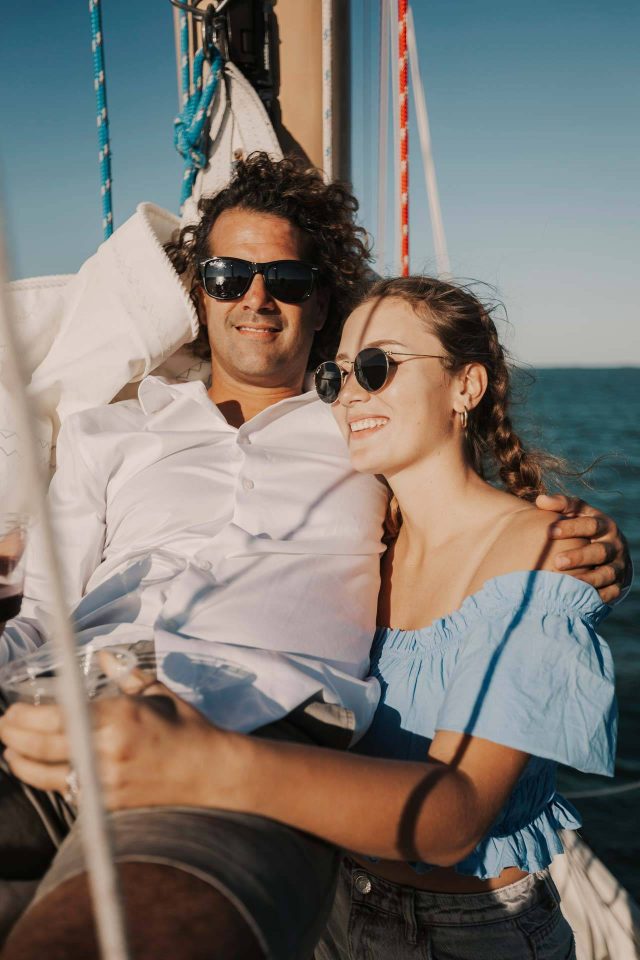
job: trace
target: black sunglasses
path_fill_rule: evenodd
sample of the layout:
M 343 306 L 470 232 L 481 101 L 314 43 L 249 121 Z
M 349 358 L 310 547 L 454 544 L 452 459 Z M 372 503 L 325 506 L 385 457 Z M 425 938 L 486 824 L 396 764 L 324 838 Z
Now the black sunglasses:
M 262 275 L 267 290 L 274 299 L 290 304 L 301 303 L 311 295 L 319 273 L 318 267 L 296 260 L 280 260 L 263 263 L 258 263 L 231 257 L 215 257 L 202 261 L 199 266 L 202 284 L 206 293 L 214 299 L 226 301 L 240 298 L 248 291 L 256 274 Z
M 369 347 L 361 350 L 352 361 L 343 361 L 352 365 L 357 382 L 367 391 L 371 393 L 379 391 L 387 382 L 391 368 L 405 361 L 399 361 L 394 358 L 398 356 L 408 359 L 422 358 L 445 359 L 439 355 L 425 355 L 384 350 L 378 347 Z M 333 404 L 338 398 L 349 371 L 342 369 L 336 361 L 325 361 L 315 370 L 315 386 L 319 397 L 324 403 Z

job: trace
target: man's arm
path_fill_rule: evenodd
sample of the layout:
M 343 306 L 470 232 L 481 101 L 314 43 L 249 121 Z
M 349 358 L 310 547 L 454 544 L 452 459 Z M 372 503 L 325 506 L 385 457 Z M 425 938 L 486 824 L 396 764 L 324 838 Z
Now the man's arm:
M 610 604 L 619 600 L 630 584 L 632 577 L 632 565 L 626 540 L 613 519 L 578 498 L 561 495 L 544 495 L 537 498 L 536 504 L 540 509 L 560 513 L 564 516 L 550 529 L 550 536 L 556 540 L 583 538 L 590 542 L 583 547 L 557 554 L 555 560 L 556 570 L 570 574 L 594 586 L 598 591 L 603 601 Z

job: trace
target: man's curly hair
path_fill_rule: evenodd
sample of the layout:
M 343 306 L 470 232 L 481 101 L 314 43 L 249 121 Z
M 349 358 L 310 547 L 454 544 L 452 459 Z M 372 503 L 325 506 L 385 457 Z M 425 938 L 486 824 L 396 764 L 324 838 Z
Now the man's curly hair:
M 304 237 L 303 258 L 319 267 L 318 285 L 329 292 L 327 320 L 323 328 L 315 334 L 308 365 L 311 370 L 324 360 L 334 356 L 345 319 L 362 296 L 371 275 L 367 263 L 372 258 L 368 233 L 354 222 L 359 203 L 344 183 L 325 183 L 321 172 L 297 158 L 287 158 L 277 161 L 264 152 L 255 152 L 236 163 L 232 178 L 226 187 L 213 196 L 201 198 L 198 207 L 200 221 L 185 227 L 164 248 L 177 272 L 189 275 L 191 297 L 200 318 L 200 332 L 190 348 L 199 359 L 210 359 L 210 351 L 206 325 L 201 315 L 197 292 L 200 285 L 199 262 L 210 257 L 209 238 L 214 222 L 225 210 L 238 209 L 281 217 L 298 228 Z

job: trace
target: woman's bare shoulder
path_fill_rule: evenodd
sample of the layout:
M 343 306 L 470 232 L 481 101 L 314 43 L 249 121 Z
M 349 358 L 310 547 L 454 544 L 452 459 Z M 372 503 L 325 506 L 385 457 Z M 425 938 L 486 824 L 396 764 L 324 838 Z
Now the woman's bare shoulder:
M 550 530 L 562 515 L 553 512 L 540 510 L 532 504 L 515 509 L 506 520 L 504 527 L 484 559 L 474 577 L 474 584 L 480 585 L 492 577 L 523 570 L 546 570 L 559 572 L 554 560 L 558 554 L 584 546 L 588 541 L 578 538 L 556 540 L 550 538 Z

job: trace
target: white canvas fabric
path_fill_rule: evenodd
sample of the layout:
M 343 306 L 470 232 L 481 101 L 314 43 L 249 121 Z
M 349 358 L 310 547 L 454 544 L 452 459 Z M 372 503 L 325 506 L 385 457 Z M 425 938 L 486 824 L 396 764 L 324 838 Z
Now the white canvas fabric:
M 201 196 L 212 195 L 224 187 L 230 179 L 234 161 L 240 156 L 246 156 L 254 151 L 264 151 L 277 160 L 284 156 L 263 104 L 255 90 L 237 67 L 227 61 L 217 89 L 212 108 L 210 130 L 209 163 L 196 177 L 191 198 L 185 203 L 182 216 L 182 226 L 198 220 L 197 203 Z
M 9 284 L 17 331 L 30 381 L 30 390 L 38 409 L 38 434 L 44 462 L 48 460 L 62 421 L 71 413 L 110 402 L 131 381 L 137 382 L 166 362 L 168 366 L 159 372 L 175 379 L 208 378 L 208 367 L 184 353 L 174 356 L 180 347 L 197 336 L 198 317 L 185 287 L 162 249 L 180 223 L 174 215 L 150 203 L 141 203 L 135 214 L 112 235 L 75 275 L 33 278 Z M 20 439 L 16 433 L 12 402 L 6 382 L 6 349 L 0 343 L 0 497 L 7 510 L 22 510 L 28 505 L 21 503 L 20 462 Z
M 577 960 L 636 960 L 640 955 L 640 909 L 631 896 L 619 883 L 575 831 L 563 831 L 561 835 L 566 855 L 555 858 L 550 869 L 561 896 L 561 908 L 575 934 Z

